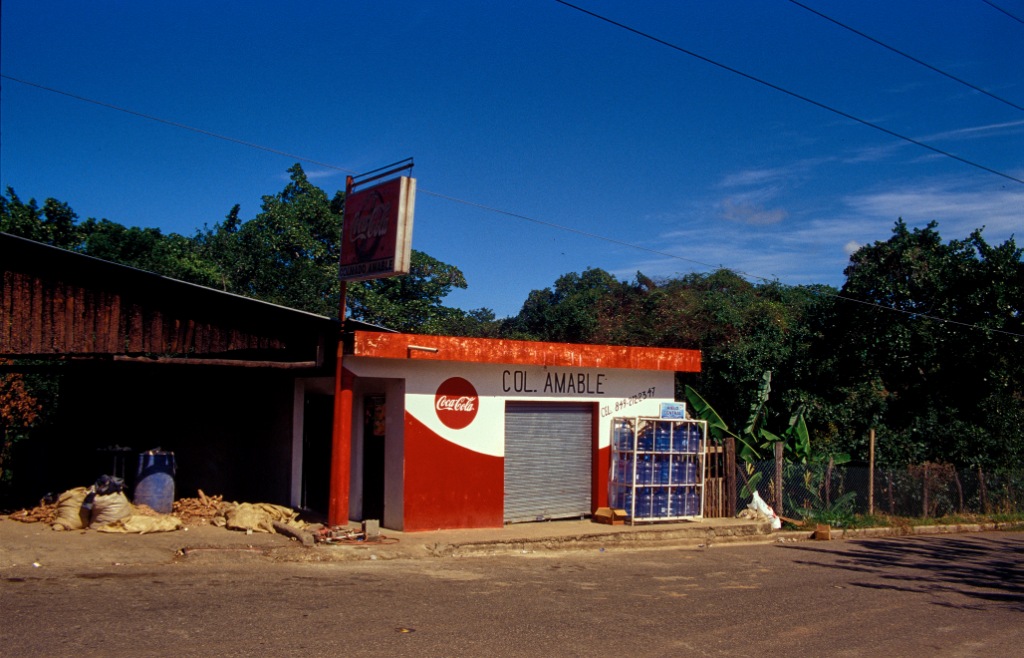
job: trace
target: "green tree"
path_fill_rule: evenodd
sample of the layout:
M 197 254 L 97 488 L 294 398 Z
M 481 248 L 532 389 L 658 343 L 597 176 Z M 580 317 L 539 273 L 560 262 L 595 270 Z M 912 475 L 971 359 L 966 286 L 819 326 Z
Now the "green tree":
M 261 212 L 249 221 L 241 221 L 239 207 L 235 205 L 222 222 L 197 234 L 195 239 L 204 260 L 215 264 L 211 286 L 286 306 L 332 317 L 337 317 L 340 298 L 338 268 L 345 196 L 340 192 L 329 198 L 324 191 L 311 183 L 300 165 L 289 168 L 290 180 L 279 194 L 263 197 Z M 349 317 L 395 330 L 423 333 L 450 333 L 457 327 L 481 329 L 473 321 L 474 316 L 443 306 L 444 298 L 454 289 L 468 286 L 459 268 L 413 250 L 409 275 L 348 283 L 345 303 Z
M 8 187 L 4 196 L 0 196 L 0 231 L 39 242 L 66 249 L 78 249 L 81 244 L 81 236 L 76 226 L 77 216 L 68 205 L 51 198 L 47 198 L 41 210 L 34 198 L 24 203 L 12 188 Z
M 90 218 L 80 225 L 77 232 L 82 240 L 77 250 L 94 257 L 202 285 L 212 285 L 215 280 L 215 266 L 204 260 L 193 240 L 176 233 L 165 234 L 157 228 L 128 227 L 106 219 L 97 220 Z
M 422 252 L 413 249 L 410 266 L 410 272 L 406 275 L 366 281 L 352 282 L 348 285 L 347 304 L 353 318 L 404 332 L 435 334 L 452 333 L 451 329 L 467 319 L 460 311 L 445 307 L 442 300 L 455 288 L 466 288 L 467 284 L 461 270 L 454 266 L 442 262 Z
M 838 354 L 837 364 L 842 384 L 840 389 L 872 402 L 860 420 L 848 429 L 856 436 L 863 436 L 871 424 L 879 428 L 879 455 L 882 460 L 898 464 L 937 460 L 985 467 L 1024 463 L 1024 439 L 1020 430 L 1024 395 L 1024 352 L 1021 336 L 1024 331 L 1024 268 L 1021 251 L 1011 238 L 999 246 L 988 245 L 979 229 L 966 239 L 943 243 L 935 222 L 911 231 L 901 219 L 888 240 L 864 246 L 852 256 L 842 294 L 855 302 L 844 302 L 839 308 L 831 338 Z
M 337 316 L 340 286 L 337 278 L 342 212 L 338 204 L 333 204 L 324 191 L 311 183 L 299 164 L 289 168 L 290 180 L 281 192 L 263 197 L 261 211 L 254 219 L 240 222 L 238 206 L 234 207 L 223 222 L 201 232 L 194 238 L 204 259 L 215 264 L 210 284 L 229 291 L 277 304 L 329 316 Z
M 602 269 L 589 268 L 581 274 L 573 273 L 565 274 L 557 279 L 553 288 L 531 291 L 515 321 L 507 328 L 539 340 L 578 343 L 592 343 L 599 330 L 602 318 L 601 309 L 606 306 L 607 299 L 621 284 L 611 275 Z

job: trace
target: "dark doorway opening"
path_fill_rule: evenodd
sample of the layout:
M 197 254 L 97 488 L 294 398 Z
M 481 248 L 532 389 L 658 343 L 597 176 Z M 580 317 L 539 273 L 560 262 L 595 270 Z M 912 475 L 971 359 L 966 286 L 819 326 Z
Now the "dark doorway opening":
M 364 401 L 363 446 L 363 519 L 383 520 L 384 506 L 385 442 L 386 429 L 385 424 L 386 409 L 384 396 L 366 396 Z
M 332 446 L 334 397 L 329 395 L 306 395 L 303 428 L 302 477 L 302 508 L 327 515 L 330 495 L 330 478 Z

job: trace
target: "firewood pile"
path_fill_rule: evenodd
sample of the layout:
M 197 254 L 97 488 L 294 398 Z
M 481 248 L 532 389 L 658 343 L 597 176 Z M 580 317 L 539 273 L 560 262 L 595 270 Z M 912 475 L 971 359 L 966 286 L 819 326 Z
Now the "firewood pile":
M 208 496 L 199 488 L 197 497 L 189 498 L 181 498 L 173 502 L 172 514 L 180 519 L 185 526 L 211 525 L 223 502 L 223 495 Z
M 44 500 L 36 507 L 29 509 L 24 509 L 11 513 L 8 517 L 9 519 L 29 523 L 41 523 L 52 524 L 56 520 L 57 514 L 57 505 L 56 501 L 51 503 Z

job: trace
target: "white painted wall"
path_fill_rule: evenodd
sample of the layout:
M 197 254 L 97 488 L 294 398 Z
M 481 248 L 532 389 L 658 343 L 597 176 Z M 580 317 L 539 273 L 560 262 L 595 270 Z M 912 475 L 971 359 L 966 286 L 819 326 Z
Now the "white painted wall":
M 345 367 L 361 378 L 385 378 L 404 380 L 405 409 L 438 435 L 458 445 L 488 455 L 504 457 L 504 418 L 506 401 L 597 402 L 601 419 L 598 438 L 600 448 L 610 445 L 610 419 L 614 416 L 659 416 L 661 402 L 674 402 L 674 373 L 669 371 L 644 371 L 604 368 L 586 368 L 502 365 L 356 357 L 345 357 Z M 452 429 L 442 423 L 435 412 L 435 394 L 439 386 L 449 377 L 461 377 L 471 382 L 479 395 L 479 410 L 473 422 L 463 429 Z M 567 390 L 570 377 L 575 384 L 583 383 L 582 391 Z M 353 461 L 353 474 L 357 467 Z

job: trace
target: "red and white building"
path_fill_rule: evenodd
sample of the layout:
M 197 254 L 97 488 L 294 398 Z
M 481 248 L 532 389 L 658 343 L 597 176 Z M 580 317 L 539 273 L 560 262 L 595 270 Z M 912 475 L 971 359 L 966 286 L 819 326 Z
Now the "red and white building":
M 700 371 L 700 353 L 696 350 L 625 347 L 464 338 L 356 331 L 343 348 L 336 379 L 335 420 L 330 483 L 330 521 L 337 524 L 350 519 L 379 519 L 385 528 L 408 531 L 501 526 L 508 522 L 587 516 L 607 504 L 612 416 L 658 416 L 661 403 L 675 401 L 675 373 Z

